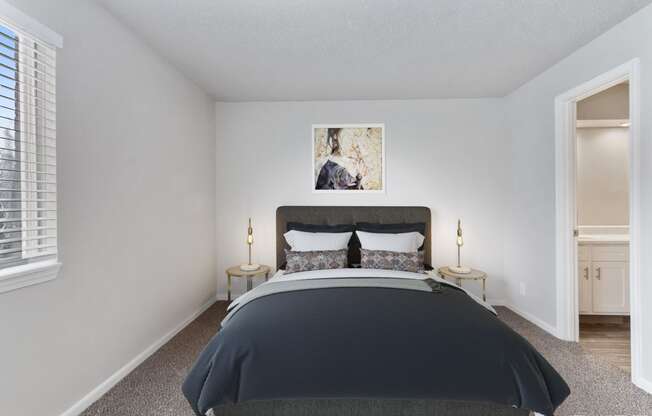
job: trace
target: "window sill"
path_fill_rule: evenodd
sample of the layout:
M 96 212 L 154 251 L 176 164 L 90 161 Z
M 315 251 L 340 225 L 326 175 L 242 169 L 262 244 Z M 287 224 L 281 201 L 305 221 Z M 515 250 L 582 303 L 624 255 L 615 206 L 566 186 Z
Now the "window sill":
M 8 292 L 28 286 L 43 283 L 54 279 L 57 277 L 61 264 L 56 260 L 46 260 L 29 264 L 21 265 L 0 270 L 0 293 Z

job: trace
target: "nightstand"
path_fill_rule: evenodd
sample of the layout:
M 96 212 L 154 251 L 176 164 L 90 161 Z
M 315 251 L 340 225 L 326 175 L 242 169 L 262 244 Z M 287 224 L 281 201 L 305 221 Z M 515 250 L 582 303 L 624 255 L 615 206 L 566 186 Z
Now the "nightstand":
M 462 280 L 482 280 L 482 297 L 483 301 L 486 301 L 486 284 L 487 274 L 481 270 L 472 269 L 470 273 L 464 274 L 455 273 L 450 271 L 448 267 L 441 267 L 437 270 L 437 274 L 446 280 L 448 278 L 455 279 L 457 286 L 462 287 Z
M 253 286 L 252 277 L 258 276 L 264 274 L 266 282 L 268 278 L 271 268 L 265 265 L 261 265 L 257 270 L 249 271 L 241 270 L 239 265 L 228 268 L 226 271 L 228 283 L 228 301 L 231 301 L 231 283 L 232 277 L 247 277 L 247 291 L 251 290 Z

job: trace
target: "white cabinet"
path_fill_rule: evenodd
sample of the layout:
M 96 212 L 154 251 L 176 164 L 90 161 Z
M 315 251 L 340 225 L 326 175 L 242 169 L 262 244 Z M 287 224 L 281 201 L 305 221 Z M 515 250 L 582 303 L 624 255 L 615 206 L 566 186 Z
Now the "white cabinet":
M 629 315 L 629 265 L 628 261 L 629 249 L 627 244 L 603 243 L 580 243 L 578 250 L 578 270 L 579 310 L 580 314 L 613 315 Z
M 628 263 L 621 261 L 592 261 L 593 271 L 592 288 L 593 302 L 592 309 L 594 314 L 608 314 L 629 313 L 629 270 Z

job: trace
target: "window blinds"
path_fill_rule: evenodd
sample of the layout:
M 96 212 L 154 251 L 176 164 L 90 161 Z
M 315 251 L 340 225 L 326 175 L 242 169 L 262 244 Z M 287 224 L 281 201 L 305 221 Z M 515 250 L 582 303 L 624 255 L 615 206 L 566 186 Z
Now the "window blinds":
M 0 268 L 57 256 L 56 151 L 56 49 L 0 21 Z

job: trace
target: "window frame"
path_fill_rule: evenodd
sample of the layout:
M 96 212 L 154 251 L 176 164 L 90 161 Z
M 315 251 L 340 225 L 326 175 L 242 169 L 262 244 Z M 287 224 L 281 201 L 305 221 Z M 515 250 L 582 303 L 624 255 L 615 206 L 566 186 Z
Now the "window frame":
M 27 255 L 24 262 L 9 265 L 0 269 L 0 294 L 33 285 L 53 280 L 57 277 L 62 265 L 59 261 L 58 253 L 47 256 L 37 257 L 31 261 Z M 56 50 L 63 46 L 63 38 L 58 34 L 4 1 L 0 0 L 0 24 L 12 31 L 17 33 L 20 40 L 21 33 Z M 30 215 L 30 209 L 34 209 L 39 204 L 30 195 L 36 194 L 38 190 L 34 184 L 32 189 L 25 190 L 25 200 L 21 201 L 21 209 Z M 23 137 L 29 138 L 30 144 L 38 146 L 38 139 L 36 135 L 28 134 Z M 26 179 L 25 175 L 32 174 L 21 167 L 21 179 Z M 21 98 L 25 99 L 29 92 L 18 91 L 19 96 L 23 94 Z M 20 127 L 24 129 L 33 129 L 28 123 Z M 27 231 L 22 232 L 23 241 L 28 238 Z M 37 165 L 35 160 L 29 160 L 25 162 Z M 35 116 L 38 110 L 34 109 L 31 116 Z M 28 121 L 20 118 L 19 122 L 24 123 Z M 55 185 L 55 196 L 59 186 Z M 38 122 L 34 126 L 35 131 L 38 127 Z M 57 247 L 59 242 L 57 232 Z

